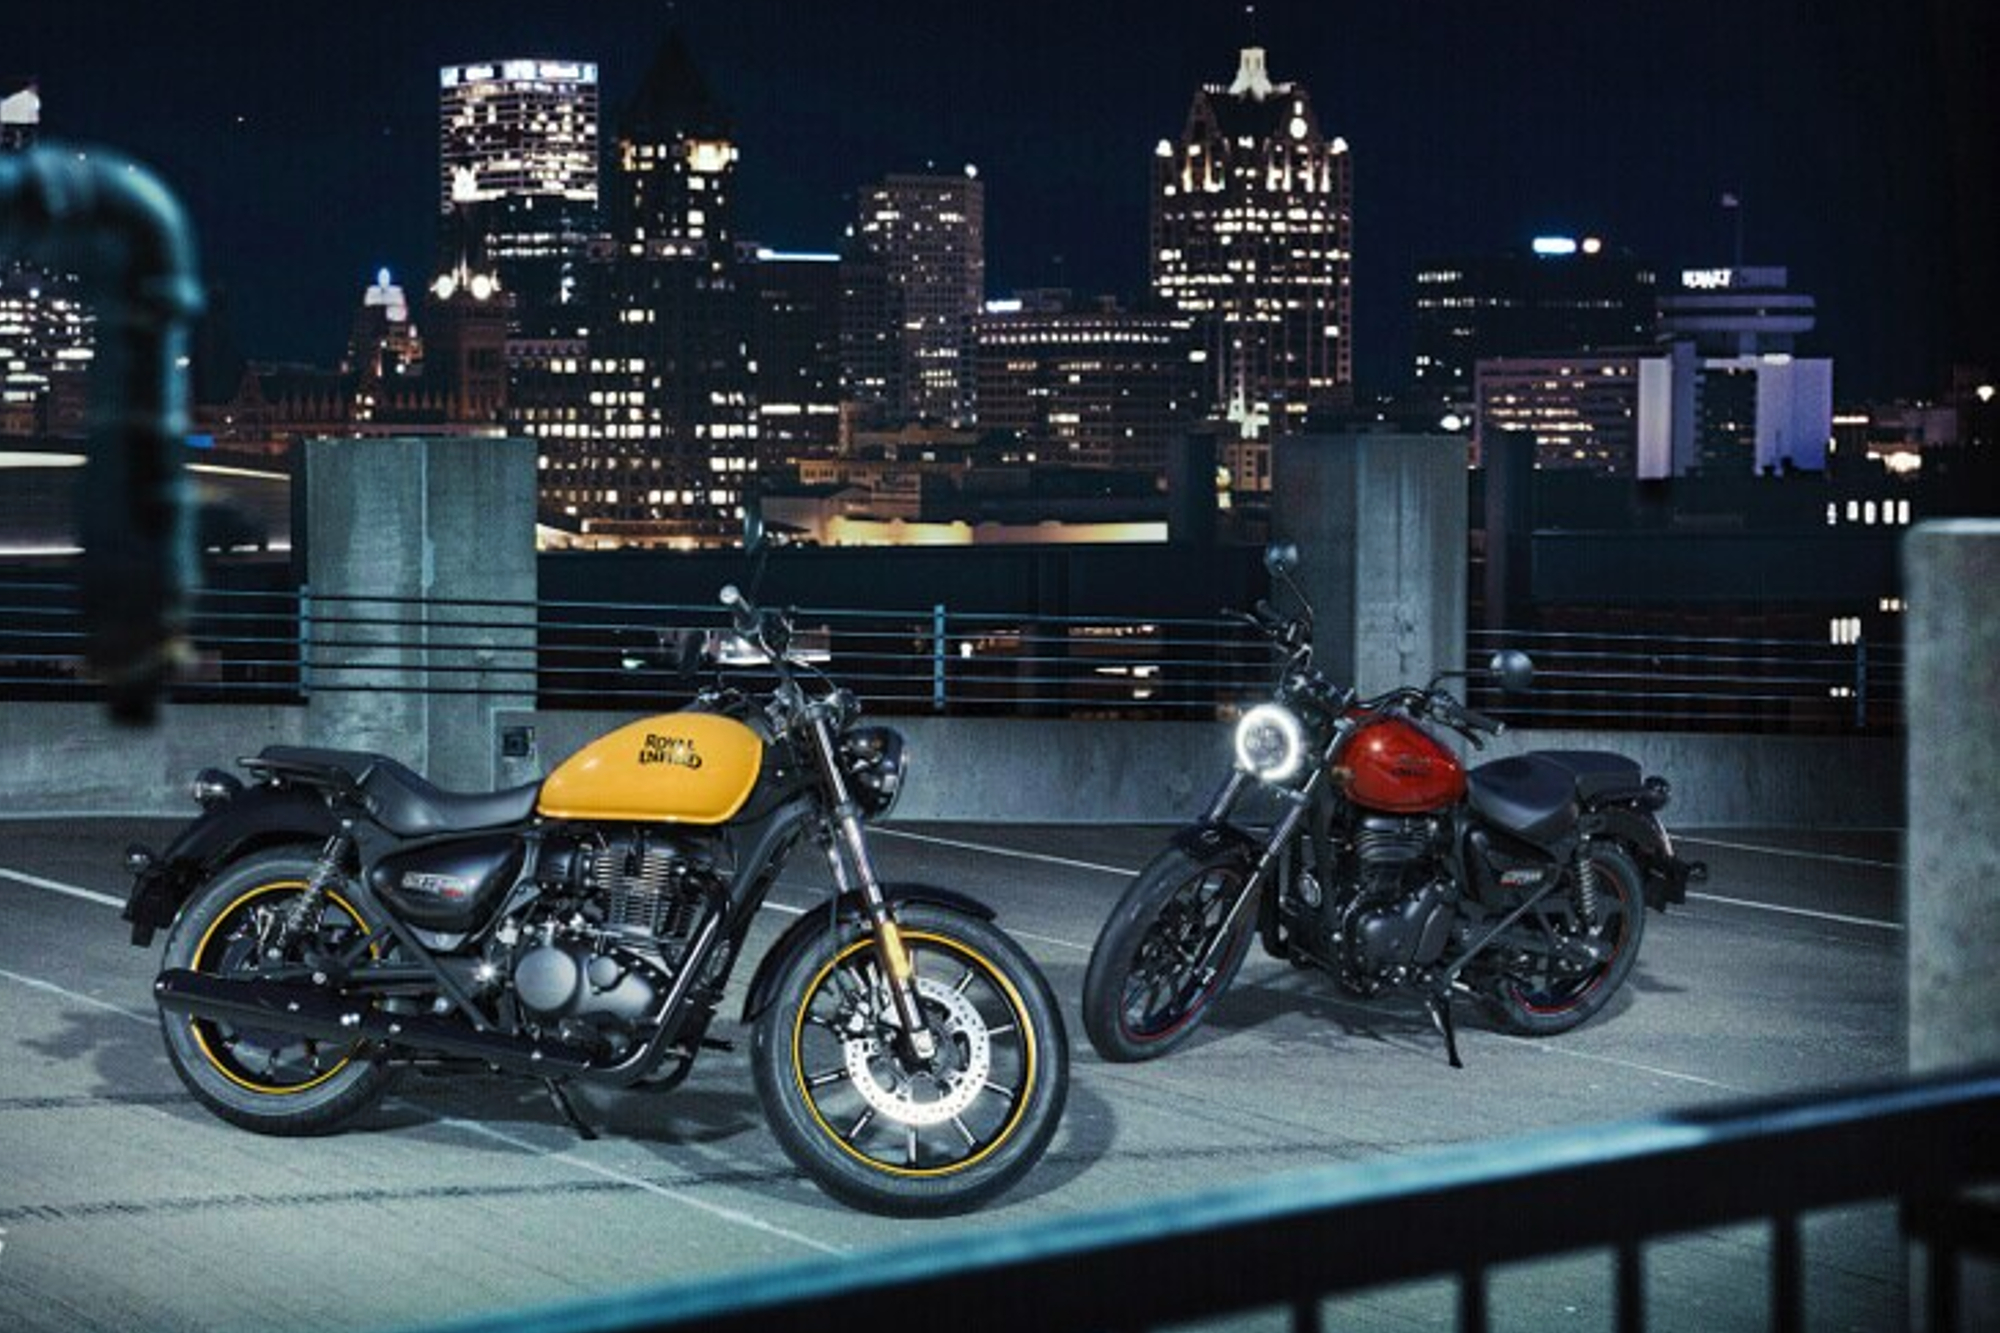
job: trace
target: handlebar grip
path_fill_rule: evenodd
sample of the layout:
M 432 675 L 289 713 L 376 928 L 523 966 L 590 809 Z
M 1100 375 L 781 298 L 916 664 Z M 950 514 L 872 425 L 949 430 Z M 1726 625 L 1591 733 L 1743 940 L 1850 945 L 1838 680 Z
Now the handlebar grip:
M 1458 711 L 1461 717 L 1468 725 L 1496 736 L 1503 735 L 1507 727 L 1504 723 L 1460 704 Z

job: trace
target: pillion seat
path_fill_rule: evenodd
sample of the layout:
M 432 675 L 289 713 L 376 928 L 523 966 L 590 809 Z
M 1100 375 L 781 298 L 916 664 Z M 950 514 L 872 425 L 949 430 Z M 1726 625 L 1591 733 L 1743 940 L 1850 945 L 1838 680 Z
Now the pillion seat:
M 373 817 L 389 830 L 405 837 L 472 831 L 521 823 L 533 813 L 541 784 L 537 782 L 489 793 L 460 793 L 441 789 L 395 759 L 377 753 L 313 747 L 267 746 L 253 764 L 279 776 L 310 781 L 329 781 L 358 789 L 367 800 Z

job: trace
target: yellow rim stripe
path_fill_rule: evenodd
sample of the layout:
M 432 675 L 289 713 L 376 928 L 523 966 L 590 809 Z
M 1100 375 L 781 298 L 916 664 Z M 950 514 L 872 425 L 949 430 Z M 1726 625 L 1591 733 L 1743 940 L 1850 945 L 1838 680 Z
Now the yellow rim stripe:
M 312 1089 L 336 1075 L 352 1061 L 345 1057 L 332 1067 L 304 1083 L 286 1086 L 258 1084 L 242 1077 L 227 1067 L 210 1047 L 202 1030 L 200 1019 L 190 1015 L 189 1026 L 198 1046 L 213 1068 L 232 1082 L 249 1091 L 264 1095 L 292 1095 Z M 308 888 L 304 881 L 288 880 L 265 883 L 248 890 L 219 914 L 204 933 L 193 955 L 192 969 L 199 972 L 210 941 L 217 929 L 245 904 L 255 898 L 277 891 Z M 327 896 L 345 912 L 364 935 L 371 933 L 358 911 L 338 894 L 328 891 Z
M 930 932 L 911 931 L 903 934 L 903 940 L 930 941 L 968 958 L 981 967 L 1002 992 L 1025 1039 L 1026 1075 L 1015 1100 L 1011 1117 L 991 1142 L 964 1161 L 933 1168 L 901 1167 L 872 1158 L 850 1145 L 821 1115 L 807 1083 L 801 1048 L 806 1013 L 828 975 L 855 952 L 875 946 L 873 937 L 863 937 L 844 948 L 814 976 L 795 1020 L 792 1047 L 795 1079 L 802 1098 L 814 1121 L 840 1149 L 872 1169 L 907 1178 L 934 1178 L 954 1174 L 973 1167 L 1005 1143 L 1017 1129 L 1033 1093 L 1037 1074 L 1036 1035 L 1024 1002 L 1006 974 L 965 942 Z

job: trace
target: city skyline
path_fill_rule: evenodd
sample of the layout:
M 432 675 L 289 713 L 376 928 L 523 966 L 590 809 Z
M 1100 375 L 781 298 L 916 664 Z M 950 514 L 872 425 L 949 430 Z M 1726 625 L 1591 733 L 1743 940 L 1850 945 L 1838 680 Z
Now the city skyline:
M 1502 249 L 1542 230 L 1598 233 L 1664 267 L 1728 259 L 1730 220 L 1716 205 L 1724 191 L 1742 199 L 1751 262 L 1784 263 L 1822 302 L 1821 338 L 1841 366 L 1841 396 L 1930 392 L 1945 364 L 1991 346 L 1991 263 L 1962 238 L 1980 232 L 1977 190 L 1952 172 L 1981 130 L 1929 43 L 1943 12 L 1907 17 L 1781 3 L 1744 15 L 1710 3 L 1608 18 L 1578 6 L 1542 5 L 1496 13 L 1469 6 L 1347 5 L 1334 12 L 1269 2 L 1251 19 L 1237 5 L 1187 6 L 1171 16 L 1101 9 L 1022 23 L 865 5 L 836 17 L 778 4 L 722 10 L 610 4 L 563 16 L 507 3 L 447 16 L 347 6 L 339 17 L 305 14 L 274 36 L 256 9 L 216 4 L 211 25 L 102 5 L 26 19 L 8 62 L 41 80 L 49 137 L 114 143 L 154 162 L 187 195 L 241 352 L 262 358 L 328 359 L 354 292 L 384 263 L 412 284 L 431 264 L 437 70 L 448 63 L 513 54 L 599 62 L 609 108 L 629 96 L 658 37 L 679 25 L 741 127 L 740 233 L 785 248 L 832 248 L 864 183 L 890 172 L 979 165 L 989 196 L 989 296 L 1042 284 L 1136 295 L 1145 281 L 1148 150 L 1179 127 L 1190 86 L 1225 78 L 1251 36 L 1268 48 L 1272 77 L 1312 86 L 1323 120 L 1351 140 L 1356 156 L 1356 363 L 1362 389 L 1398 386 L 1408 367 L 1409 286 L 1415 265 L 1436 252 Z M 84 32 L 110 11 L 136 40 L 112 49 Z

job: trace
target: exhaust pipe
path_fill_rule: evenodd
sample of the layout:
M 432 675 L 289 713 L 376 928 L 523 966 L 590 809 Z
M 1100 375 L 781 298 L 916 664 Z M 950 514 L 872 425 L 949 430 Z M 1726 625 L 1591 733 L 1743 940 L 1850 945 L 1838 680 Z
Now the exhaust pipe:
M 457 1021 L 435 1015 L 391 1013 L 370 1006 L 366 1000 L 311 986 L 251 979 L 226 979 L 181 968 L 161 972 L 154 985 L 155 1000 L 164 1011 L 246 1027 L 269 1029 L 330 1042 L 368 1041 L 413 1052 L 478 1060 L 514 1073 L 540 1078 L 563 1078 L 588 1074 L 591 1060 L 572 1049 L 548 1048 L 531 1037 L 474 1031 Z

